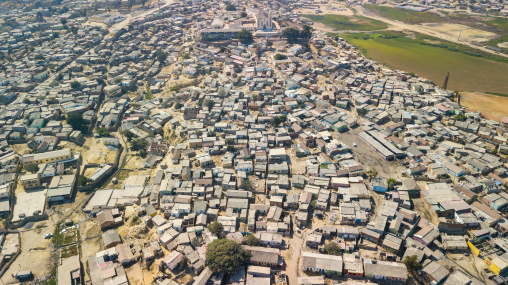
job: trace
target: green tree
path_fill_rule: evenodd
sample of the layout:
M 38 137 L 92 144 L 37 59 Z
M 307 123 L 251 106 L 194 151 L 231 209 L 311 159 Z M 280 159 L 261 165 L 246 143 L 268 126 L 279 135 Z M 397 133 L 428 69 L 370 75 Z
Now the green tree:
M 124 132 L 125 138 L 126 136 L 129 141 L 136 136 L 135 135 L 135 134 L 130 131 L 126 131 Z
M 59 36 L 58 32 L 53 32 L 52 37 L 55 39 L 59 37 Z
M 27 163 L 29 164 L 25 164 L 24 167 L 25 170 L 32 173 L 37 173 L 39 171 L 39 167 L 37 163 Z
M 206 264 L 210 269 L 213 273 L 218 274 L 222 273 L 227 274 L 231 274 L 235 272 L 242 266 L 248 263 L 250 259 L 251 255 L 250 251 L 246 250 L 240 245 L 234 241 L 225 239 L 216 239 L 211 243 L 207 246 L 206 255 Z
M 138 151 L 143 150 L 148 146 L 148 142 L 143 138 L 139 139 L 136 139 L 131 141 L 131 150 L 134 151 Z
M 243 11 L 242 11 L 240 15 L 242 17 L 240 18 L 244 18 L 247 17 L 247 13 Z
M 391 189 L 396 182 L 397 181 L 393 178 L 388 178 L 386 181 L 386 183 L 388 187 L 388 189 Z
M 244 179 L 241 184 L 240 187 L 240 188 L 244 189 L 248 191 L 253 191 L 254 188 L 252 182 L 250 180 L 246 179 Z
M 272 125 L 276 127 L 280 125 L 280 124 L 285 122 L 287 121 L 287 117 L 286 115 L 282 115 L 282 116 L 273 117 L 271 121 Z
M 42 22 L 46 21 L 44 19 L 41 11 L 38 11 L 36 15 L 36 22 Z
M 466 121 L 468 117 L 465 115 L 461 113 L 460 113 L 455 116 L 454 117 L 455 120 L 460 121 Z
M 30 104 L 31 103 L 29 98 L 24 98 L 22 102 L 25 104 Z
M 223 232 L 223 225 L 221 223 L 217 222 L 213 222 L 208 225 L 208 229 L 210 232 L 218 237 L 221 237 Z
M 78 179 L 78 185 L 80 186 L 84 186 L 88 185 L 91 181 L 89 178 L 83 175 L 80 175 Z
M 164 63 L 166 60 L 168 55 L 166 54 L 168 53 L 158 50 L 160 51 L 157 51 L 156 55 L 157 59 L 160 63 Z
M 256 54 L 258 57 L 259 58 L 262 56 L 263 52 L 262 48 L 259 46 L 257 47 L 256 48 Z
M 44 60 L 45 59 L 44 55 L 40 54 L 36 54 L 34 57 L 34 59 L 39 60 Z
M 413 273 L 417 270 L 421 268 L 421 264 L 419 263 L 416 255 L 411 255 L 413 256 L 407 256 L 404 260 L 403 262 L 406 266 L 409 271 Z
M 373 170 L 368 170 L 370 171 L 366 171 L 368 172 L 366 173 L 369 179 L 369 181 L 378 176 L 378 172 Z
M 232 4 L 228 4 L 226 7 L 226 11 L 236 11 L 236 6 Z
M 72 81 L 70 84 L 70 85 L 72 89 L 76 89 L 80 87 L 81 85 L 80 83 L 76 81 Z
M 273 41 L 269 40 L 266 41 L 266 46 L 268 47 L 272 47 L 273 45 Z
M 82 114 L 76 111 L 75 111 L 68 113 L 66 121 L 69 124 L 73 127 L 74 130 L 83 130 L 85 125 L 85 122 L 83 118 Z
M 281 123 L 281 121 L 280 117 L 273 117 L 271 120 L 271 124 L 276 127 L 278 127 Z
M 215 102 L 212 100 L 206 100 L 205 105 L 207 107 L 210 109 L 214 106 Z
M 337 243 L 335 242 L 330 242 L 326 244 L 324 249 L 326 253 L 330 254 L 331 255 L 339 255 L 340 253 L 340 249 Z
M 244 237 L 244 243 L 249 246 L 258 246 L 260 244 L 260 240 L 252 234 L 249 234 Z
M 253 36 L 251 31 L 244 28 L 238 34 L 238 40 L 243 44 L 247 44 L 252 42 L 253 40 Z
M 230 152 L 234 152 L 235 151 L 235 147 L 232 145 L 228 145 L 227 147 L 227 151 Z
M 106 128 L 99 128 L 95 131 L 101 136 L 109 136 L 110 134 L 109 130 Z
M 278 53 L 274 55 L 274 59 L 277 60 L 283 60 L 287 59 L 287 56 Z
M 304 39 L 310 39 L 312 35 L 312 27 L 311 27 L 308 25 L 304 25 L 302 30 L 300 32 L 300 37 Z
M 290 43 L 292 43 L 296 41 L 300 38 L 300 31 L 294 28 L 287 28 L 282 31 L 282 37 L 287 39 L 286 40 Z

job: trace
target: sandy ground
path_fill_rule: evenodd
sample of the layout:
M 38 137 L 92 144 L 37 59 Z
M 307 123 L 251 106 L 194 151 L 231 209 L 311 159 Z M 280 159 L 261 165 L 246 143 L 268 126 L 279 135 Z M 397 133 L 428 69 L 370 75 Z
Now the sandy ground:
M 30 149 L 25 142 L 21 144 L 15 144 L 11 145 L 11 146 L 15 152 L 21 155 L 28 154 L 30 150 Z
M 71 142 L 62 142 L 58 145 L 64 148 L 70 148 L 74 152 L 80 152 L 82 156 L 83 160 L 83 165 L 91 163 L 101 163 L 99 164 L 108 163 L 114 163 L 115 160 L 118 153 L 118 151 L 110 151 L 104 144 L 102 138 L 87 137 L 85 142 L 82 147 Z
M 500 43 L 499 42 L 498 47 L 504 48 L 508 48 L 508 42 L 502 42 L 504 43 Z
M 42 222 L 35 223 L 30 230 L 21 229 L 21 249 L 22 253 L 20 254 L 2 277 L 1 280 L 3 283 L 8 284 L 16 281 L 16 279 L 11 276 L 16 272 L 26 270 L 31 270 L 35 278 L 40 278 L 49 275 L 53 262 L 50 244 L 50 239 L 45 239 L 43 238 L 45 234 L 52 233 L 54 228 L 50 222 L 46 221 L 40 221 Z
M 323 12 L 316 15 L 319 15 L 331 14 L 338 15 L 351 16 L 355 14 L 351 10 L 347 8 L 342 4 L 329 4 L 325 5 L 320 5 L 320 8 Z M 338 30 L 330 26 L 318 22 L 314 22 L 313 28 L 326 32 L 337 32 Z M 295 11 L 296 14 L 316 14 L 314 9 L 300 9 Z M 304 18 L 308 21 L 309 19 Z
M 474 41 L 481 42 L 487 41 L 498 36 L 494 33 L 485 31 L 458 24 L 438 23 L 426 23 L 419 25 L 433 31 L 439 32 L 447 35 L 451 37 L 459 38 L 470 42 Z
M 460 92 L 461 98 L 461 104 L 471 110 L 480 111 L 484 117 L 498 121 L 505 117 L 508 117 L 508 97 L 504 97 L 477 92 Z

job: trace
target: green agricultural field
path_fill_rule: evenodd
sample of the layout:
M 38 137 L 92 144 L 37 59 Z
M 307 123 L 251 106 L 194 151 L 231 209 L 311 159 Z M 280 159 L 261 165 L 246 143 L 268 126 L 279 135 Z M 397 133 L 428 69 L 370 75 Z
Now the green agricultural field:
M 444 18 L 437 14 L 432 12 L 420 12 L 411 10 L 392 7 L 372 5 L 370 4 L 366 4 L 362 6 L 368 10 L 370 10 L 377 13 L 378 15 L 388 19 L 397 20 L 409 24 L 434 23 L 439 23 L 444 22 Z
M 446 73 L 450 71 L 450 77 L 448 85 L 449 89 L 460 91 L 474 91 L 498 93 L 505 93 L 508 88 L 508 83 L 505 78 L 508 67 L 507 63 L 493 61 L 482 57 L 480 53 L 475 56 L 467 54 L 467 48 L 449 43 L 439 43 L 433 39 L 431 44 L 428 37 L 419 36 L 413 39 L 400 34 L 390 33 L 377 33 L 375 34 L 346 34 L 340 35 L 356 46 L 368 57 L 392 68 L 412 72 L 434 81 L 439 85 L 443 83 Z
M 329 14 L 323 15 L 302 14 L 301 16 L 310 19 L 310 20 L 328 25 L 338 30 L 359 31 L 367 31 L 382 30 L 388 28 L 387 24 L 381 21 L 372 19 L 366 17 L 360 16 L 346 16 Z

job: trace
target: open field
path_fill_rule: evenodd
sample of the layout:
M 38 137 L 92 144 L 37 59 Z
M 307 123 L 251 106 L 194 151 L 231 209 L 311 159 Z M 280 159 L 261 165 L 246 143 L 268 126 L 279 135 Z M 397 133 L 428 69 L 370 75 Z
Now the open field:
M 368 4 L 363 5 L 363 7 L 368 10 L 370 10 L 382 17 L 403 22 L 407 24 L 435 23 L 439 23 L 444 22 L 444 18 L 437 14 L 432 12 L 420 12 L 411 10 L 392 7 L 384 6 L 380 6 Z
M 479 42 L 486 42 L 498 36 L 495 33 L 482 30 L 459 24 L 441 23 L 422 23 L 421 26 L 433 31 L 436 31 L 458 39 L 465 40 L 472 42 L 474 41 Z
M 459 50 L 460 46 L 447 43 L 437 44 L 434 40 L 431 44 L 417 37 L 413 39 L 400 35 L 389 35 L 377 33 L 375 34 L 347 34 L 343 35 L 349 42 L 359 47 L 362 53 L 376 61 L 392 68 L 412 72 L 441 84 L 446 76 L 446 72 L 450 72 L 449 89 L 460 91 L 473 91 L 505 93 L 508 86 L 505 77 L 508 67 L 507 63 L 496 62 L 479 57 L 466 54 L 469 50 Z
M 302 14 L 301 16 L 309 19 L 313 21 L 328 25 L 338 30 L 363 31 L 367 31 L 387 29 L 388 25 L 382 21 L 376 20 L 361 16 L 347 16 L 330 14 L 322 15 Z
M 497 29 L 501 32 L 500 36 L 485 43 L 492 46 L 496 46 L 502 48 L 502 49 L 504 53 L 508 53 L 508 19 L 506 18 L 497 17 L 491 20 L 485 21 L 484 22 L 484 23 L 491 26 L 496 29 Z
M 460 92 L 461 98 L 461 104 L 471 110 L 480 111 L 484 117 L 498 121 L 505 117 L 508 117 L 508 97 L 504 97 L 500 96 L 492 95 L 476 92 Z
M 499 47 L 503 53 L 508 53 L 508 47 L 503 43 L 508 43 L 508 19 L 504 17 L 495 17 L 486 15 L 482 15 L 461 13 L 445 13 L 441 10 L 439 13 L 429 12 L 421 12 L 385 6 L 380 6 L 367 4 L 362 7 L 372 14 L 386 19 L 399 21 L 408 24 L 426 24 L 421 26 L 433 31 L 438 32 L 458 38 L 461 30 L 460 41 L 481 42 L 486 46 Z M 428 24 L 438 24 L 428 26 Z

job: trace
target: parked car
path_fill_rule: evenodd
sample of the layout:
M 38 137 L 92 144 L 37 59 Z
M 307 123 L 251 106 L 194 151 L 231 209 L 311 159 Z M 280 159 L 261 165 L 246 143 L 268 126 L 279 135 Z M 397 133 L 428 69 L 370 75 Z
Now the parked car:
M 53 235 L 54 234 L 49 233 L 45 235 L 44 238 L 47 239 L 51 238 Z

